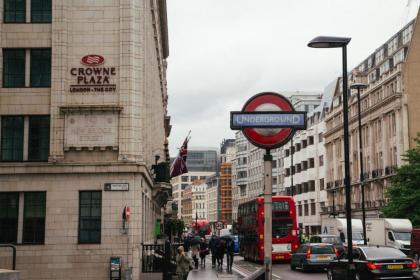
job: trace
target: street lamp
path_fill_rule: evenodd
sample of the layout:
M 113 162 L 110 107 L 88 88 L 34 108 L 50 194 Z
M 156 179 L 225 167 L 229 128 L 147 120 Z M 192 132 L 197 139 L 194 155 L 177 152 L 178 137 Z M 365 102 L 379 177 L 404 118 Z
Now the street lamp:
M 346 203 L 347 232 L 347 242 L 349 270 L 349 275 L 351 280 L 355 268 L 353 261 L 352 248 L 353 250 L 352 241 L 351 204 L 350 168 L 349 149 L 348 113 L 348 91 L 347 68 L 347 51 L 346 47 L 352 38 L 338 37 L 320 36 L 313 39 L 308 43 L 308 47 L 315 48 L 342 48 L 342 78 L 343 86 L 342 90 L 343 98 L 343 121 L 344 143 L 344 163 Z
M 367 245 L 366 228 L 366 218 L 365 203 L 364 182 L 363 161 L 362 140 L 362 135 L 361 114 L 360 93 L 361 88 L 362 89 L 366 89 L 367 85 L 363 83 L 356 83 L 352 85 L 351 84 L 350 89 L 357 89 L 357 93 L 358 115 L 358 119 L 359 141 L 359 146 L 360 168 L 360 181 L 361 189 L 362 211 L 362 220 L 364 243 L 364 245 Z
M 291 160 L 290 172 L 291 178 L 291 195 L 293 198 L 294 194 L 294 188 L 293 183 L 294 185 L 293 178 L 293 174 L 294 164 L 293 159 L 294 151 L 293 136 L 291 139 L 291 146 L 290 150 Z

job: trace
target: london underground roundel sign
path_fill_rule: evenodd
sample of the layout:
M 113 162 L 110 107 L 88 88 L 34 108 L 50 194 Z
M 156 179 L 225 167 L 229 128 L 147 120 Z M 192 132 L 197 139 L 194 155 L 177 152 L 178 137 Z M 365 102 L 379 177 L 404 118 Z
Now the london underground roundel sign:
M 264 92 L 256 95 L 251 98 L 246 102 L 241 111 L 237 112 L 231 112 L 231 129 L 237 130 L 241 130 L 246 138 L 253 144 L 258 147 L 266 149 L 271 149 L 280 147 L 287 143 L 293 136 L 296 130 L 302 129 L 306 129 L 306 112 L 296 112 L 289 100 L 280 94 L 271 92 Z

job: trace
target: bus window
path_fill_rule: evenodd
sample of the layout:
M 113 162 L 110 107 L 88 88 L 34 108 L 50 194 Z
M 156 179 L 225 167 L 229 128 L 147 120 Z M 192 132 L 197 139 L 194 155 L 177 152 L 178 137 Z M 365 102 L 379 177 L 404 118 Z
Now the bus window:
M 286 237 L 291 231 L 293 226 L 292 219 L 286 219 L 282 220 L 273 220 L 272 223 L 272 234 L 274 238 L 279 238 Z

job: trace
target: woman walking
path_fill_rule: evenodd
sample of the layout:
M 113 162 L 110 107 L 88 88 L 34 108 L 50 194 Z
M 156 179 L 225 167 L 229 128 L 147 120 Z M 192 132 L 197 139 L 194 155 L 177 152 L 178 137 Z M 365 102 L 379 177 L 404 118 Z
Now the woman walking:
M 199 254 L 201 262 L 201 267 L 203 267 L 205 268 L 206 261 L 206 257 L 209 253 L 208 245 L 207 244 L 204 238 L 201 238 L 200 247 L 200 252 Z
M 178 276 L 179 280 L 187 280 L 189 271 L 192 267 L 191 263 L 191 259 L 185 254 L 183 246 L 179 246 L 177 251 L 176 262 L 177 265 L 176 272 Z

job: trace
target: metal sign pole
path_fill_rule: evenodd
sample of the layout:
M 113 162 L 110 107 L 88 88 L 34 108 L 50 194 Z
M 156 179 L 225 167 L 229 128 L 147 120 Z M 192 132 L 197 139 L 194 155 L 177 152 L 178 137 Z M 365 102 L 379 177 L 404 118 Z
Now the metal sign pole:
M 264 254 L 265 276 L 265 280 L 272 280 L 272 156 L 268 148 L 264 157 Z

